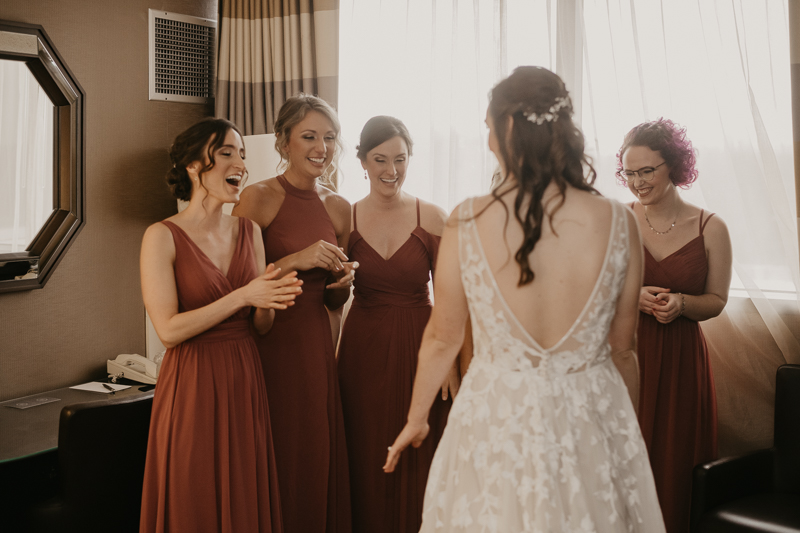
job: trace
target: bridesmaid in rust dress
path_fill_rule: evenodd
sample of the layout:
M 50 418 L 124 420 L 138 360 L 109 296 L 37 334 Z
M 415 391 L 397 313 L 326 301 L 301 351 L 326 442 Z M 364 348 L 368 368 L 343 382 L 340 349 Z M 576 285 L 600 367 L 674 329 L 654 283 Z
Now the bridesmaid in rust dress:
M 245 189 L 233 213 L 254 220 L 261 229 L 267 259 L 285 271 L 297 271 L 303 283 L 303 294 L 292 308 L 276 316 L 274 329 L 258 342 L 270 405 L 285 532 L 290 533 L 350 533 L 351 526 L 347 453 L 329 315 L 326 309 L 337 310 L 348 300 L 357 263 L 348 262 L 345 254 L 350 230 L 350 204 L 326 186 L 340 131 L 338 120 L 332 108 L 318 97 L 300 95 L 288 99 L 281 109 L 275 124 L 276 147 L 288 165 L 283 175 L 260 182 Z
M 645 261 L 644 285 L 641 290 L 638 348 L 641 381 L 639 411 L 639 421 L 648 451 L 668 533 L 688 533 L 693 469 L 695 465 L 715 459 L 717 455 L 716 401 L 713 377 L 706 344 L 699 322 L 719 315 L 726 304 L 731 277 L 732 252 L 727 227 L 720 218 L 682 200 L 676 187 L 688 188 L 697 178 L 694 150 L 684 130 L 669 120 L 661 119 L 638 125 L 627 134 L 619 153 L 618 175 L 639 201 L 632 204 L 643 238 Z
M 404 457 L 395 473 L 387 474 L 382 471 L 388 445 L 405 425 L 423 332 L 431 313 L 428 284 L 435 262 L 440 238 L 447 216 L 441 208 L 413 197 L 402 191 L 413 143 L 404 124 L 396 118 L 379 116 L 369 120 L 363 128 L 357 153 L 370 183 L 370 194 L 352 206 L 353 230 L 350 236 L 348 255 L 360 265 L 352 306 L 344 325 L 339 352 L 339 374 L 349 454 L 354 533 L 409 533 L 418 531 L 421 525 L 422 507 L 428 472 L 438 442 L 444 429 L 451 402 L 450 384 L 456 394 L 458 377 L 454 367 L 430 413 L 431 436 L 421 446 Z
M 261 335 L 271 328 L 276 309 L 286 309 L 301 290 L 295 272 L 276 280 L 279 271 L 265 265 L 263 244 L 252 221 L 222 214 L 223 203 L 237 202 L 245 171 L 242 137 L 230 121 L 207 118 L 178 135 L 169 154 L 174 165 L 167 178 L 175 197 L 190 201 L 186 210 L 148 228 L 143 239 L 141 257 L 141 280 L 144 302 L 161 341 L 167 347 L 154 397 L 145 472 L 140 532 L 184 531 L 201 532 L 282 532 L 278 484 L 263 375 L 251 328 Z

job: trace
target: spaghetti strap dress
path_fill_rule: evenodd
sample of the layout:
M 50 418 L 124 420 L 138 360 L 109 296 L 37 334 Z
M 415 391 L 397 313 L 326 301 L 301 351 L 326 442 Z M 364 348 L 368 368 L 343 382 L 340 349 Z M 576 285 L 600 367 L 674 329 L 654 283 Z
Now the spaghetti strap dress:
M 691 502 L 692 470 L 695 465 L 713 460 L 717 457 L 717 416 L 714 382 L 706 342 L 698 322 L 682 316 L 667 324 L 659 323 L 652 315 L 640 313 L 638 331 L 638 349 L 640 376 L 639 422 L 647 447 L 668 533 L 688 532 Z M 645 263 L 644 285 L 668 288 L 673 292 L 699 296 L 704 292 L 708 270 L 703 231 L 712 214 L 703 220 L 705 211 L 701 211 L 698 236 L 672 254 L 658 261 L 644 247 Z
M 438 395 L 429 415 L 430 433 L 419 449 L 408 448 L 393 474 L 382 472 L 388 447 L 404 426 L 409 408 L 422 335 L 431 313 L 428 282 L 435 263 L 440 238 L 429 233 L 419 225 L 419 202 L 417 198 L 417 225 L 404 244 L 387 260 L 377 253 L 358 231 L 357 204 L 353 206 L 354 231 L 350 234 L 349 259 L 360 262 L 353 301 L 344 326 L 339 351 L 339 375 L 349 454 L 354 533 L 417 533 L 421 524 L 424 493 L 431 461 L 445 426 L 451 402 Z
M 299 272 L 297 277 L 303 281 L 303 293 L 296 298 L 294 306 L 277 312 L 270 332 L 258 340 L 270 407 L 280 487 L 284 528 L 287 533 L 347 533 L 351 532 L 347 452 L 336 368 L 336 362 L 329 317 L 323 302 L 323 294 L 329 272 L 321 267 Z M 337 241 L 333 223 L 316 191 L 296 188 L 281 175 L 276 178 L 285 191 L 285 198 L 274 220 L 262 232 L 268 264 L 306 248 L 322 239 L 334 245 Z
M 273 451 L 267 398 L 257 348 L 250 330 L 248 306 L 206 331 L 168 350 L 163 359 L 154 396 L 145 470 L 140 528 L 141 533 L 182 532 L 235 533 L 244 532 L 281 533 L 282 529 L 276 462 Z M 253 224 L 241 217 L 236 247 L 227 275 L 222 273 L 180 227 L 169 221 L 162 221 L 172 232 L 176 251 L 174 267 L 180 313 L 205 306 L 245 285 L 258 275 L 253 245 Z

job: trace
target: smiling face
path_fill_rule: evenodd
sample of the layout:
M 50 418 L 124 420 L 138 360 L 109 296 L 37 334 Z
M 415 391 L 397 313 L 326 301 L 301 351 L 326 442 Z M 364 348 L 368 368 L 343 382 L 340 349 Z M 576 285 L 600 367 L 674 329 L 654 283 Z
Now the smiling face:
M 371 191 L 381 194 L 390 196 L 399 193 L 404 182 L 408 165 L 408 148 L 404 139 L 399 136 L 395 136 L 372 149 L 367 154 L 362 166 L 367 172 L 370 181 Z
M 244 145 L 241 137 L 236 131 L 229 129 L 226 134 L 223 144 L 213 153 L 214 161 L 214 167 L 198 176 L 204 165 L 199 162 L 194 162 L 187 170 L 194 183 L 193 196 L 203 190 L 210 196 L 214 197 L 225 203 L 233 203 L 238 202 L 243 184 L 243 179 L 246 174 Z M 206 152 L 213 141 L 212 138 L 207 145 Z M 202 183 L 202 187 L 198 187 L 198 183 Z M 210 162 L 207 158 L 205 165 Z
M 284 150 L 288 158 L 289 166 L 287 171 L 296 174 L 299 178 L 315 179 L 322 175 L 331 162 L 335 151 L 336 133 L 330 120 L 321 113 L 313 110 L 307 113 L 305 117 L 292 128 Z
M 653 172 L 651 181 L 646 181 L 641 178 L 641 174 L 637 172 L 633 180 L 627 182 L 628 189 L 635 195 L 642 205 L 651 205 L 657 203 L 674 190 L 674 186 L 669 176 L 670 170 L 668 166 L 664 164 L 664 160 L 660 153 L 644 146 L 630 146 L 622 156 L 622 166 L 624 170 L 637 171 L 644 168 L 652 168 L 659 167 Z

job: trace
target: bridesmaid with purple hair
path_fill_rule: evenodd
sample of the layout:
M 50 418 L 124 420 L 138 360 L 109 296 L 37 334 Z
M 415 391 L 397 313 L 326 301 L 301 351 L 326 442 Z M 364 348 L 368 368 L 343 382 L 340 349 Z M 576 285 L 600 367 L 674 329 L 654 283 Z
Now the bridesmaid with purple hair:
M 728 230 L 721 218 L 683 200 L 677 188 L 688 188 L 698 177 L 695 154 L 684 128 L 664 118 L 636 126 L 626 136 L 618 155 L 618 178 L 639 200 L 631 204 L 640 228 L 644 246 L 645 270 L 639 303 L 638 347 L 640 378 L 639 422 L 648 450 L 666 526 L 669 533 L 688 533 L 693 466 L 717 458 L 717 413 L 713 374 L 704 337 L 699 323 L 720 314 L 726 305 L 731 278 L 732 252 Z

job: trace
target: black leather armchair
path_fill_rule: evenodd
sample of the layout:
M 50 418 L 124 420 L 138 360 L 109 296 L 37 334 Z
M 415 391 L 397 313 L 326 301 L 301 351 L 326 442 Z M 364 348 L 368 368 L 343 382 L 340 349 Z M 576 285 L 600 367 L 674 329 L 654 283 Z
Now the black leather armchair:
M 144 468 L 153 396 L 153 392 L 134 396 L 128 396 L 65 406 L 60 416 L 58 454 L 60 490 L 57 496 L 27 510 L 29 532 L 138 532 Z
M 774 431 L 774 446 L 770 449 L 760 450 L 741 457 L 727 458 L 697 466 L 694 470 L 691 519 L 693 533 L 729 533 L 762 532 L 781 533 L 800 532 L 800 365 L 783 365 L 777 370 Z

